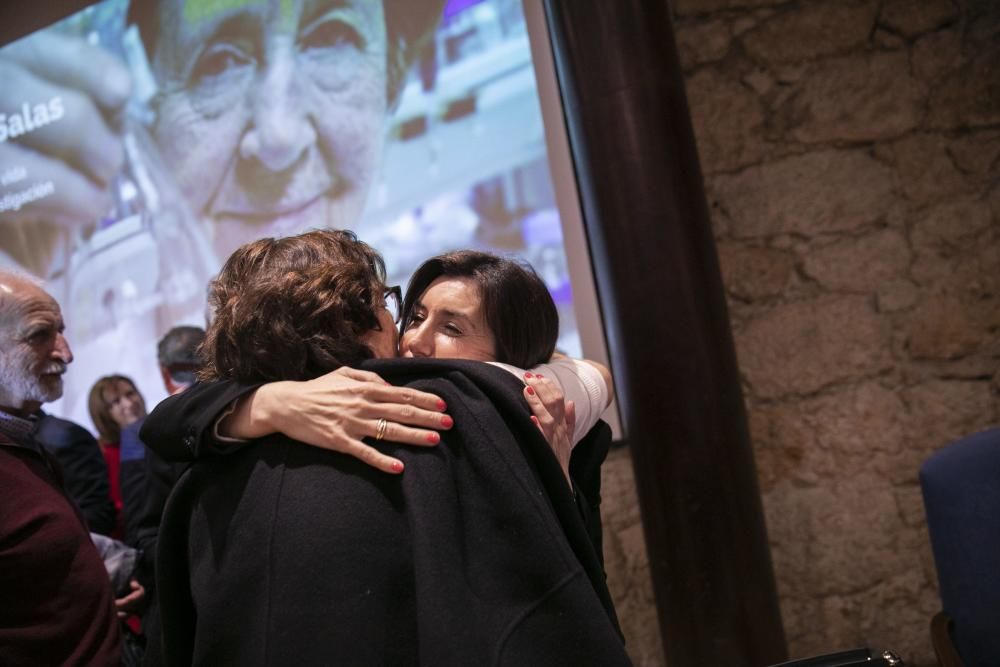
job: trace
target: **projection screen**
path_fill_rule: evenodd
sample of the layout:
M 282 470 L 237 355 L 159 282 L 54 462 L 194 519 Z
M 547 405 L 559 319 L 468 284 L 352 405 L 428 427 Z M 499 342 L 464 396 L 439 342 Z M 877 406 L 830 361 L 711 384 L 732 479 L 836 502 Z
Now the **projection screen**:
M 105 0 L 0 48 L 0 67 L 5 82 L 0 97 L 0 264 L 39 277 L 62 305 L 75 360 L 65 378 L 64 398 L 46 409 L 88 426 L 87 391 L 101 375 L 119 373 L 132 377 L 150 406 L 165 396 L 156 361 L 156 341 L 174 325 L 206 322 L 206 285 L 232 250 L 251 239 L 326 227 L 352 229 L 384 255 L 391 283 L 404 285 L 421 260 L 450 249 L 479 248 L 527 260 L 545 281 L 558 305 L 561 324 L 558 348 L 568 354 L 608 361 L 540 0 Z

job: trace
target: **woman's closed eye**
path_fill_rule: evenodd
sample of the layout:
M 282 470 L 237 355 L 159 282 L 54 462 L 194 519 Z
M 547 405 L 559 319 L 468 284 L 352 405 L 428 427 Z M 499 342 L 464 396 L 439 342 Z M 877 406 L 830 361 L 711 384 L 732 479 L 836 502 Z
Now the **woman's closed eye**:
M 420 324 L 426 319 L 426 315 L 418 312 L 414 312 L 410 317 L 406 324 L 405 330 L 409 330 L 414 328 Z
M 465 335 L 465 331 L 463 327 L 454 322 L 449 320 L 442 322 L 438 319 L 438 323 L 433 325 L 434 329 L 450 337 L 459 337 Z M 409 331 L 420 327 L 423 323 L 427 321 L 427 314 L 423 312 L 415 312 L 410 317 L 405 327 L 404 331 Z

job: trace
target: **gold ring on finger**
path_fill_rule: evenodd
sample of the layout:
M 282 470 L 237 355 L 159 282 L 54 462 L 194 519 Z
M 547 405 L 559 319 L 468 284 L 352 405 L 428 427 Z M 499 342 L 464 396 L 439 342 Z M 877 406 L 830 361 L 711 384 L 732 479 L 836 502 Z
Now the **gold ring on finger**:
M 385 418 L 380 418 L 377 422 L 375 437 L 376 441 L 381 441 L 384 437 L 387 427 L 387 422 Z

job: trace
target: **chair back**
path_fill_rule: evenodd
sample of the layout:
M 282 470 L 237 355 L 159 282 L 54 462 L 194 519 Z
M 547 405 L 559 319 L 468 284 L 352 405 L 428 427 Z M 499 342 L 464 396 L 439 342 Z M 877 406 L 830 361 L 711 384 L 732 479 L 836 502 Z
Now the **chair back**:
M 1000 664 L 1000 428 L 975 434 L 952 443 L 930 457 L 921 467 L 920 478 L 943 610 L 953 621 L 951 637 L 965 667 L 995 667 Z

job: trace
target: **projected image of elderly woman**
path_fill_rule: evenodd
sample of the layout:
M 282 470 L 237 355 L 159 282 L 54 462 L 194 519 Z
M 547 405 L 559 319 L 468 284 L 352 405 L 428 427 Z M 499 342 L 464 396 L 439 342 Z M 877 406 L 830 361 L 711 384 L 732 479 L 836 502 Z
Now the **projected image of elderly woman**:
M 142 39 L 122 50 L 113 21 L 93 27 L 87 40 L 54 27 L 0 49 L 0 113 L 9 118 L 39 103 L 57 101 L 48 121 L 0 141 L 0 174 L 27 173 L 14 190 L 40 180 L 53 185 L 47 196 L 12 207 L 0 206 L 0 264 L 12 264 L 50 281 L 66 309 L 81 363 L 66 389 L 63 412 L 83 416 L 87 387 L 106 370 L 100 364 L 105 348 L 122 349 L 119 365 L 147 390 L 160 391 L 153 345 L 132 345 L 132 341 L 157 340 L 173 325 L 203 323 L 205 284 L 235 247 L 262 236 L 282 236 L 313 228 L 357 228 L 378 172 L 389 121 L 413 62 L 440 21 L 443 0 L 134 0 L 102 3 L 80 19 L 112 16 L 123 6 Z M 134 62 L 127 67 L 123 55 L 144 54 L 151 67 L 151 81 L 144 80 Z M 154 93 L 144 105 L 149 114 L 139 122 L 135 99 Z M 141 192 L 148 217 L 130 208 Z M 163 189 L 151 197 L 145 188 L 159 184 Z
M 132 0 L 160 88 L 154 133 L 168 167 L 176 174 L 182 192 L 201 217 L 209 221 L 216 253 L 223 258 L 237 246 L 256 237 L 285 235 L 313 227 L 354 228 L 362 214 L 381 160 L 388 114 L 400 95 L 406 71 L 420 45 L 429 37 L 439 17 L 442 1 L 352 0 L 334 2 L 319 0 L 235 0 L 227 2 L 160 1 L 154 14 L 142 11 L 141 0 Z
M 285 235 L 313 227 L 353 228 L 361 217 L 380 163 L 389 113 L 399 99 L 407 71 L 437 25 L 444 0 L 136 0 L 131 0 L 128 17 L 139 29 L 158 88 L 150 104 L 155 115 L 151 130 L 164 162 L 221 259 L 247 240 L 269 235 Z M 2 250 L 30 270 L 45 277 L 66 228 L 97 223 L 113 205 L 110 188 L 125 159 L 119 120 L 135 84 L 125 64 L 108 49 L 71 37 L 47 31 L 0 50 L 0 68 L 5 82 L 0 111 L 19 114 L 23 103 L 57 100 L 59 118 L 0 143 L 0 165 L 20 165 L 33 175 L 45 175 L 54 185 L 50 194 L 19 206 L 0 209 L 0 224 L 17 227 L 17 234 L 3 234 Z

